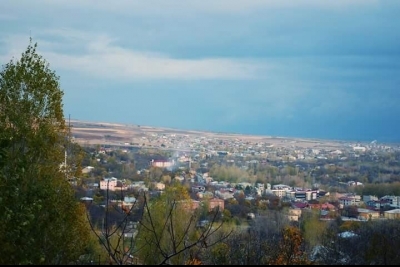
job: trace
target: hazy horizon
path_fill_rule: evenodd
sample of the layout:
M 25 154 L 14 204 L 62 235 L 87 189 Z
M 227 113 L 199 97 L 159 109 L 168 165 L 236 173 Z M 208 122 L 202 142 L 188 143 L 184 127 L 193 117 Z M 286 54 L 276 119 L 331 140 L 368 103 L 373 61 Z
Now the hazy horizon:
M 363 142 L 400 143 L 400 37 L 400 0 L 340 0 L 332 1 L 310 0 L 251 0 L 131 1 L 23 0 L 19 1 L 3 0 L 0 11 L 0 64 L 4 64 L 13 58 L 18 58 L 28 45 L 30 36 L 38 45 L 38 51 L 60 78 L 61 88 L 64 92 L 64 114 L 83 121 L 99 121 L 180 129 L 258 135 Z
M 330 142 L 329 141 L 345 143 L 354 143 L 367 144 L 373 141 L 378 144 L 387 144 L 400 145 L 400 142 L 393 141 L 393 142 L 389 141 L 375 140 L 377 139 L 371 140 L 358 140 L 344 139 L 326 138 L 310 137 L 296 136 L 278 135 L 258 134 L 237 132 L 215 131 L 212 130 L 196 129 L 181 128 L 164 126 L 143 124 L 128 123 L 111 121 L 97 120 L 95 121 L 83 120 L 76 118 L 69 118 L 65 118 L 67 125 L 69 119 L 71 120 L 71 127 L 74 128 L 73 122 L 77 121 L 81 123 L 107 124 L 113 124 L 127 126 L 136 126 L 153 128 L 157 129 L 159 128 L 172 130 L 177 131 L 187 131 L 211 133 L 219 134 L 251 136 L 256 136 L 270 138 L 295 139 L 300 139 L 317 141 L 317 140 Z

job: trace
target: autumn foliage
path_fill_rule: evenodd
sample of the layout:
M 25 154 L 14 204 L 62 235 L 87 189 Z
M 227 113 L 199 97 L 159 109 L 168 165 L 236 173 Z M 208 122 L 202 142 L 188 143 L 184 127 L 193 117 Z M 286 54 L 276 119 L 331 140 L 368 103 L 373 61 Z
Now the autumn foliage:
M 271 264 L 276 265 L 301 265 L 310 264 L 307 259 L 306 254 L 303 249 L 303 245 L 304 241 L 301 233 L 299 229 L 292 226 L 288 226 L 281 231 L 283 231 L 282 235 L 282 239 L 279 244 L 280 252 L 277 256 L 275 260 L 273 260 Z

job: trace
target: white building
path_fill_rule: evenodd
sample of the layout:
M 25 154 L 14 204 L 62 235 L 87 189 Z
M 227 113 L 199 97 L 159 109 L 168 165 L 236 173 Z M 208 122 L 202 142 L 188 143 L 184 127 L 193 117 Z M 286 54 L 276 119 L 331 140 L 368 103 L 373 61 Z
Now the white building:
M 359 152 L 365 152 L 366 151 L 366 147 L 356 146 L 352 148 L 354 149 L 352 150 Z
M 396 208 L 400 208 L 400 196 L 385 196 L 380 199 L 382 201 L 383 201 L 387 202 L 390 206 Z
M 361 196 L 357 195 L 345 195 L 347 196 L 340 197 L 339 200 L 340 205 L 344 207 L 347 206 L 358 206 L 362 203 L 364 203 L 361 200 Z
M 152 160 L 151 162 L 151 166 L 153 167 L 164 168 L 168 168 L 174 166 L 175 163 L 173 159 L 172 161 L 166 160 Z
M 104 178 L 104 179 L 100 181 L 100 189 L 103 190 L 107 190 L 114 191 L 117 186 L 117 183 L 118 179 L 113 177 L 111 178 Z
M 100 181 L 100 190 L 107 190 L 112 191 L 123 190 L 127 190 L 127 186 L 121 181 L 118 181 L 118 179 L 114 177 L 110 178 L 104 178 L 104 179 Z

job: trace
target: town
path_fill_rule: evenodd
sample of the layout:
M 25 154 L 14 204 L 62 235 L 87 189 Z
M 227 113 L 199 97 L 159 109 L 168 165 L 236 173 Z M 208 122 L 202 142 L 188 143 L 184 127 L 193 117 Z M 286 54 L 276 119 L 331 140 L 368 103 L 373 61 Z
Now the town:
M 304 140 L 285 138 L 272 138 L 237 136 L 226 136 L 222 134 L 179 132 L 151 131 L 125 137 L 110 134 L 94 142 L 82 137 L 82 131 L 75 131 L 72 127 L 72 138 L 84 148 L 86 155 L 83 161 L 81 177 L 75 177 L 69 181 L 78 189 L 77 196 L 80 200 L 93 206 L 102 206 L 113 205 L 120 208 L 133 210 L 141 193 L 153 198 L 159 196 L 169 187 L 178 184 L 184 186 L 190 194 L 190 209 L 194 211 L 206 205 L 209 213 L 218 210 L 226 221 L 232 221 L 242 229 L 251 229 L 252 225 L 271 218 L 271 212 L 277 212 L 287 223 L 298 227 L 309 224 L 308 220 L 313 213 L 320 222 L 337 221 L 355 223 L 396 219 L 400 219 L 400 169 L 398 163 L 400 159 L 400 146 L 396 144 L 380 144 L 376 140 L 366 143 Z M 139 231 L 134 227 L 128 227 L 122 232 L 133 239 Z M 356 232 L 351 226 L 341 232 L 341 236 L 354 236 Z M 94 221 L 103 219 L 104 214 L 98 211 L 91 214 Z M 199 218 L 198 225 L 209 222 L 206 217 Z M 132 222 L 135 226 L 140 218 L 136 216 Z M 309 253 L 316 255 L 316 247 Z M 115 223 L 122 219 L 115 216 Z
M 319 220 L 323 221 L 336 220 L 366 222 L 372 220 L 400 219 L 400 169 L 398 163 L 400 159 L 400 146 L 395 144 L 380 144 L 376 141 L 365 143 L 340 142 L 332 143 L 320 141 L 305 145 L 293 139 L 280 138 L 272 144 L 259 138 L 254 141 L 238 136 L 227 138 L 207 135 L 182 133 L 149 133 L 140 135 L 131 141 L 114 138 L 114 143 L 108 143 L 104 140 L 97 144 L 79 140 L 72 130 L 74 140 L 82 144 L 87 154 L 80 179 L 71 179 L 72 183 L 83 188 L 78 196 L 84 201 L 89 201 L 94 205 L 105 205 L 105 192 L 111 192 L 109 201 L 121 207 L 131 207 L 135 203 L 138 192 L 146 192 L 152 196 L 162 194 L 166 187 L 176 183 L 186 186 L 191 196 L 193 210 L 207 202 L 210 211 L 216 208 L 220 211 L 236 220 L 238 224 L 249 225 L 249 221 L 268 215 L 269 210 L 279 210 L 292 224 L 300 225 L 305 212 L 317 211 Z M 113 140 L 113 135 L 107 135 L 108 140 Z

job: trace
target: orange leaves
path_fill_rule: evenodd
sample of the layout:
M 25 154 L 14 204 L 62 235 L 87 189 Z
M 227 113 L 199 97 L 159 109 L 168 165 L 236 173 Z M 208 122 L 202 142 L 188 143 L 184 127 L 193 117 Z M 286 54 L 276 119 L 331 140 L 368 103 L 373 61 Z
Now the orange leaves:
M 199 259 L 193 258 L 194 259 L 190 259 L 186 261 L 185 265 L 202 265 L 202 263 Z
M 303 250 L 303 238 L 299 229 L 295 227 L 290 226 L 283 229 L 283 237 L 279 245 L 280 249 L 280 253 L 272 264 L 277 265 L 290 265 L 303 264 L 307 264 L 307 260 L 305 252 Z

